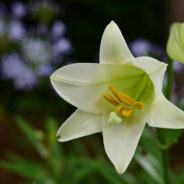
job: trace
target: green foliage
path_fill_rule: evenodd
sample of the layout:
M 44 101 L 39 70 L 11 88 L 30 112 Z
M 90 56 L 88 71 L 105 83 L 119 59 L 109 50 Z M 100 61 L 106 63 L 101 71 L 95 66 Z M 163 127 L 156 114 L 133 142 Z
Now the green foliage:
M 86 183 L 91 184 L 95 183 L 118 184 L 138 184 L 142 183 L 151 184 L 164 184 L 163 178 L 163 174 L 161 146 L 157 139 L 157 135 L 155 129 L 145 129 L 135 156 L 133 162 L 126 173 L 122 175 L 117 174 L 114 168 L 107 162 L 102 160 L 101 155 L 102 153 L 98 151 L 100 150 L 97 144 L 94 149 L 96 156 L 94 158 L 90 158 L 89 151 L 84 142 L 75 140 L 74 144 L 69 145 L 69 148 L 64 149 L 63 144 L 58 143 L 56 139 L 56 133 L 58 128 L 56 120 L 50 117 L 45 121 L 45 131 L 42 131 L 35 128 L 26 120 L 19 116 L 15 119 L 24 136 L 26 144 L 31 144 L 36 152 L 38 153 L 38 158 L 29 158 L 13 153 L 7 154 L 7 159 L 0 162 L 0 167 L 15 173 L 23 177 L 26 181 L 35 182 L 39 184 L 81 184 Z M 184 182 L 183 171 L 175 178 L 173 177 L 177 184 L 181 184 Z M 88 138 L 93 144 L 97 141 L 96 137 L 92 139 Z
M 79 144 L 76 146 L 80 149 L 70 148 L 73 154 L 65 152 L 56 139 L 57 124 L 58 124 L 56 120 L 52 118 L 48 118 L 45 124 L 45 130 L 44 132 L 40 130 L 36 129 L 28 122 L 19 115 L 16 119 L 17 124 L 23 133 L 25 140 L 26 144 L 31 144 L 36 152 L 39 154 L 38 158 L 26 158 L 22 156 L 12 153 L 6 155 L 7 159 L 0 162 L 0 167 L 15 173 L 23 177 L 26 181 L 35 182 L 41 184 L 56 184 L 60 183 L 65 184 L 77 184 L 86 183 L 90 184 L 104 182 L 108 184 L 126 184 L 133 183 L 138 184 L 134 176 L 127 173 L 122 176 L 117 174 L 113 167 L 109 165 L 104 161 L 100 159 L 90 159 L 89 156 L 85 157 L 77 156 L 78 151 L 85 151 L 81 149 L 85 145 Z
M 177 143 L 179 138 L 181 135 L 183 130 L 181 129 L 161 129 L 160 128 L 159 133 L 160 138 L 162 141 L 160 146 L 164 149 L 171 147 L 173 144 Z

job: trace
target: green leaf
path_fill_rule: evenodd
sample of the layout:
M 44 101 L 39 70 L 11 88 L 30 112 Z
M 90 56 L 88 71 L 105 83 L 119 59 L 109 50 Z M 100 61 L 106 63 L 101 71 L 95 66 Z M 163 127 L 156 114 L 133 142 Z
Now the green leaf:
M 161 143 L 164 149 L 167 148 L 168 148 L 174 144 L 178 142 L 178 140 L 181 135 L 183 130 L 181 129 L 159 129 L 159 135 L 162 142 Z
M 143 155 L 142 155 L 138 153 L 136 153 L 135 158 L 136 160 L 141 166 L 145 171 L 146 172 L 147 172 L 154 181 L 159 184 L 163 184 L 164 183 L 162 177 L 162 167 L 159 161 L 160 160 L 158 160 L 153 156 L 149 154 Z
M 40 131 L 36 130 L 32 127 L 31 126 L 27 121 L 22 118 L 18 116 L 16 119 L 16 121 L 18 125 L 26 137 L 35 148 L 41 156 L 45 158 L 46 157 L 48 156 L 48 152 L 44 145 L 43 144 L 40 139 L 41 136 L 43 136 L 43 133 Z
M 183 184 L 184 182 L 184 170 L 182 170 L 182 172 L 181 170 L 179 174 L 177 174 L 177 176 L 175 178 L 175 184 Z
M 10 161 L 1 161 L 0 163 L 0 167 L 9 170 L 27 178 L 31 179 L 34 181 L 36 181 L 41 184 L 50 183 L 48 182 L 52 180 L 48 177 L 47 169 L 39 164 L 34 162 L 34 161 L 26 159 L 27 160 L 25 160 L 17 155 L 11 154 L 8 156 L 8 160 Z
M 161 150 L 159 148 L 159 144 L 160 144 L 157 139 L 157 135 L 156 137 L 154 130 L 153 132 L 154 129 L 152 129 L 145 127 L 145 128 L 141 137 L 140 144 L 143 147 L 144 151 L 145 151 L 151 154 L 158 159 L 161 160 Z
M 61 148 L 61 144 L 59 144 L 56 138 L 57 128 L 57 124 L 56 120 L 50 117 L 50 118 L 47 119 L 46 126 L 48 141 L 48 149 L 49 153 L 47 161 L 51 169 L 53 177 L 59 182 L 59 181 L 61 178 L 61 173 L 64 168 L 63 167 L 66 158 L 64 158 L 64 154 Z
M 119 175 L 112 167 L 104 163 L 99 163 L 101 164 L 98 164 L 96 168 L 99 173 L 110 183 L 117 184 L 130 184 L 128 183 L 134 184 L 135 182 L 135 178 L 131 175 L 127 173 L 123 174 L 124 175 Z

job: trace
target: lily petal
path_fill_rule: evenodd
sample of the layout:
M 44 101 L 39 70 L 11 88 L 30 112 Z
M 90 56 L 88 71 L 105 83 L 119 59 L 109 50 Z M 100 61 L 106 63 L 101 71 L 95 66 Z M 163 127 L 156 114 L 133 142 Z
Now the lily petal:
M 94 113 L 103 113 L 104 107 L 106 103 L 102 97 L 104 93 L 107 89 L 109 84 L 113 81 L 119 80 L 125 78 L 127 79 L 130 75 L 133 79 L 145 72 L 136 67 L 128 64 L 124 65 L 103 64 L 87 63 L 80 63 L 78 64 L 73 64 L 63 67 L 52 74 L 51 78 L 51 82 L 53 86 L 59 95 L 68 102 L 73 105 L 82 110 Z
M 120 174 L 124 173 L 128 166 L 134 154 L 139 140 L 143 130 L 146 123 L 144 117 L 144 116 L 137 118 L 128 122 L 123 122 L 120 124 L 111 124 L 107 122 L 108 117 L 104 117 L 103 120 L 102 126 L 103 138 L 105 149 L 108 156 L 114 165 L 118 173 Z
M 153 127 L 164 128 L 168 128 L 177 129 L 184 128 L 184 111 L 181 110 L 173 104 L 168 101 L 163 95 L 160 95 L 157 99 L 153 105 L 152 110 L 151 116 L 149 122 L 148 120 L 148 125 Z
M 120 64 L 125 63 L 131 60 L 133 57 L 127 45 L 123 36 L 122 35 L 120 30 L 117 25 L 114 21 L 111 21 L 107 27 L 106 28 L 103 34 L 100 47 L 100 63 L 116 64 Z
M 64 123 L 59 129 L 57 133 L 58 139 L 58 141 L 63 142 L 71 140 L 77 138 L 100 132 L 101 132 L 102 128 L 101 127 L 102 116 L 97 114 L 88 113 L 77 109 Z
M 155 59 L 150 57 L 142 56 L 144 57 L 138 57 L 133 60 L 133 63 L 138 67 L 145 71 L 150 77 L 154 85 L 155 91 L 155 95 L 160 95 L 160 93 L 162 90 L 162 85 L 164 77 L 164 74 L 166 70 L 167 66 L 168 65 Z

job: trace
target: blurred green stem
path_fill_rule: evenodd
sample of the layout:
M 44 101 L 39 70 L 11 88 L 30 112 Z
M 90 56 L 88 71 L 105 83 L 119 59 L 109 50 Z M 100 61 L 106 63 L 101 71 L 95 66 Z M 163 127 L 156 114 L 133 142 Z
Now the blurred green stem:
M 165 91 L 165 95 L 168 100 L 172 99 L 171 98 L 172 91 L 173 81 L 173 61 L 169 58 L 168 59 L 167 77 L 167 85 Z
M 163 149 L 162 152 L 162 158 L 163 168 L 164 174 L 163 172 L 164 176 L 164 180 L 165 184 L 171 184 L 170 171 L 170 165 L 169 154 L 169 150 L 167 149 Z
M 171 184 L 171 179 L 170 175 L 171 171 L 170 167 L 169 150 L 169 148 L 165 149 L 162 149 L 162 160 L 163 170 L 164 184 Z M 165 91 L 165 95 L 168 100 L 171 100 L 172 91 L 173 83 L 173 61 L 169 58 L 168 57 L 168 61 L 167 76 L 167 83 Z M 162 136 L 164 136 L 162 131 L 163 130 L 158 130 L 160 143 L 163 144 L 164 144 L 164 140 Z

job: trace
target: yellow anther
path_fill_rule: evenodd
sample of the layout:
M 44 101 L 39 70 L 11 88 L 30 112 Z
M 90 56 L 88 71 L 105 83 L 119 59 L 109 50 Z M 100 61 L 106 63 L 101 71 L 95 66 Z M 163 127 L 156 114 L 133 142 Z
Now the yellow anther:
M 108 95 L 104 95 L 104 98 L 113 105 L 117 107 L 113 113 L 112 112 L 109 118 L 109 122 L 113 122 L 112 121 L 116 122 L 120 122 L 119 118 L 120 118 L 117 114 L 121 116 L 128 117 L 130 117 L 136 108 L 141 109 L 145 106 L 144 105 L 142 102 L 134 100 L 134 99 L 125 93 L 124 93 L 120 91 L 114 87 L 110 85 L 109 84 L 109 88 L 114 96 Z
M 118 103 L 120 102 L 116 101 L 116 99 L 113 99 L 115 98 L 110 95 L 104 95 L 104 98 L 113 105 L 116 106 L 120 104 Z
M 122 107 L 121 103 L 119 106 L 118 104 L 118 106 L 115 111 L 117 112 L 115 113 L 121 113 Z
M 119 95 L 119 90 L 114 87 L 110 85 L 109 84 L 109 88 L 117 99 L 121 102 L 121 99 Z
M 109 86 L 109 87 L 112 92 L 120 102 L 122 102 L 128 105 L 133 105 L 131 106 L 135 105 L 136 101 L 132 98 L 126 94 L 120 91 L 114 87 L 110 85 Z
M 142 109 L 144 106 L 145 105 L 141 102 L 135 100 L 126 94 L 120 91 L 114 87 L 110 85 L 109 86 L 110 89 L 114 95 L 120 102 L 128 105 L 137 107 L 138 109 Z
M 144 106 L 145 105 L 141 102 L 136 102 L 135 105 L 138 109 L 142 109 Z
M 133 110 L 133 109 L 126 108 L 122 108 L 121 113 L 123 116 L 128 117 L 132 114 Z

